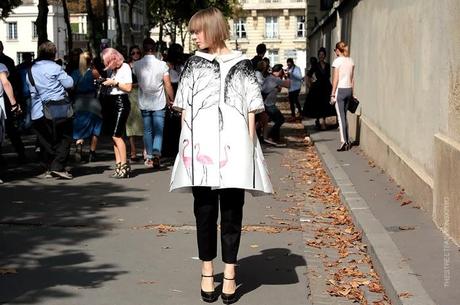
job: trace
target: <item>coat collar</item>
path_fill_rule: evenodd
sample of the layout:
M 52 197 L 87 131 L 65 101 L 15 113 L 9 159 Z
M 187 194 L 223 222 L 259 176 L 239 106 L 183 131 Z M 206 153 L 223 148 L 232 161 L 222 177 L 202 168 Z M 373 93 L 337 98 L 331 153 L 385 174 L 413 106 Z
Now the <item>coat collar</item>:
M 197 51 L 196 51 L 195 55 L 205 59 L 209 61 L 213 61 L 214 59 L 218 58 L 224 62 L 230 61 L 237 58 L 242 57 L 243 55 L 241 51 L 231 51 L 230 53 L 221 55 L 210 54 L 205 52 Z

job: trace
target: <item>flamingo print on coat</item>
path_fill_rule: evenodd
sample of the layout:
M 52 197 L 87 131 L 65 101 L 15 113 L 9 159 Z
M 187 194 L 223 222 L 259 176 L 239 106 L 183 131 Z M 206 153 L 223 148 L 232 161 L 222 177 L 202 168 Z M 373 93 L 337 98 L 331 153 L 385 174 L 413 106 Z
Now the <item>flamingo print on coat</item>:
M 188 139 L 184 139 L 183 142 L 183 148 L 181 156 L 183 163 L 189 177 L 191 180 L 191 175 L 190 170 L 192 161 L 192 157 L 190 156 L 186 156 L 185 153 L 187 147 L 189 146 L 190 142 Z
M 203 170 L 203 176 L 201 182 L 202 185 L 204 179 L 206 184 L 207 182 L 207 166 L 213 164 L 213 160 L 207 155 L 200 153 L 200 145 L 199 143 L 194 146 L 197 151 L 196 156 L 196 160 L 200 163 L 202 164 Z
M 221 168 L 225 167 L 228 162 L 228 150 L 230 150 L 230 146 L 228 145 L 227 144 L 224 148 L 225 158 L 224 160 L 220 160 L 219 165 L 220 169 Z
M 228 161 L 228 150 L 230 150 L 230 146 L 229 145 L 225 145 L 224 147 L 225 159 L 221 160 L 220 160 L 219 164 L 219 168 L 221 169 L 227 165 Z M 221 171 L 219 171 L 220 177 L 221 181 L 222 179 L 222 175 Z

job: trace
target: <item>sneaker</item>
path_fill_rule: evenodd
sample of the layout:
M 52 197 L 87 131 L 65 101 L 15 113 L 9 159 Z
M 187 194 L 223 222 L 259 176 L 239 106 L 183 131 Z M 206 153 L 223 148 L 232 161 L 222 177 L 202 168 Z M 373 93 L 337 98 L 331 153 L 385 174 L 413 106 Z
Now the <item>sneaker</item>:
M 276 147 L 285 147 L 288 145 L 284 143 L 277 142 L 270 138 L 266 139 L 263 141 L 268 144 L 272 145 Z
M 276 146 L 277 143 L 276 142 L 272 140 L 267 138 L 268 139 L 264 139 L 264 142 L 271 145 Z
M 73 178 L 73 177 L 69 172 L 65 171 L 51 171 L 51 175 L 54 177 L 62 178 L 63 179 L 72 180 Z
M 154 156 L 153 161 L 152 159 L 153 168 L 156 169 L 160 169 L 160 158 L 158 156 Z
M 153 161 L 150 159 L 146 159 L 144 163 L 144 165 L 148 168 L 153 168 Z
M 42 176 L 42 178 L 46 179 L 50 179 L 53 178 L 53 177 L 50 171 L 46 171 Z

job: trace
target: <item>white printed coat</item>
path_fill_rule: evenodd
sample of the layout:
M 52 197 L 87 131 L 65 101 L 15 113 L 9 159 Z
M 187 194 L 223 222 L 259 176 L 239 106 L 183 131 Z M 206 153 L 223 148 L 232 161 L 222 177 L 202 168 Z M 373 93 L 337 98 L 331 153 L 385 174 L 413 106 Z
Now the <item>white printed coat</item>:
M 208 186 L 214 189 L 233 188 L 245 189 L 254 194 L 269 193 L 273 192 L 266 163 L 257 136 L 254 140 L 250 139 L 248 124 L 248 112 L 258 113 L 265 109 L 253 67 L 248 59 L 240 51 L 218 56 L 198 52 L 187 61 L 182 73 L 173 108 L 180 111 L 185 110 L 185 120 L 182 127 L 179 145 L 179 151 L 174 164 L 170 185 L 170 191 L 191 191 L 191 186 Z

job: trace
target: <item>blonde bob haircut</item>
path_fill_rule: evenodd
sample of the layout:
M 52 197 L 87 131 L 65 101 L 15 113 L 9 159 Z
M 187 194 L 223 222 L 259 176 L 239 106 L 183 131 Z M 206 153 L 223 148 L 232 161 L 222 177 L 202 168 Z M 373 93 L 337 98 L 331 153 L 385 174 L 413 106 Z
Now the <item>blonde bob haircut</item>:
M 190 20 L 188 25 L 188 29 L 191 33 L 195 33 L 203 31 L 206 42 L 208 44 L 212 47 L 220 46 L 224 41 L 229 39 L 230 36 L 229 25 L 227 21 L 224 17 L 222 13 L 219 9 L 212 7 L 208 7 L 210 8 L 203 9 L 194 14 Z

